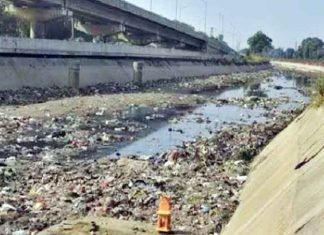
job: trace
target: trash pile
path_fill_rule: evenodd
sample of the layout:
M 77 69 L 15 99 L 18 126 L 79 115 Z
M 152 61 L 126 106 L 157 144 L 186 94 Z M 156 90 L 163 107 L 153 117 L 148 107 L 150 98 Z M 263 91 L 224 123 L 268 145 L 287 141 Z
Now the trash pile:
M 129 104 L 126 109 L 116 110 L 109 110 L 104 105 L 100 108 L 83 107 L 82 114 L 70 113 L 59 116 L 51 115 L 51 113 L 46 111 L 44 118 L 34 118 L 30 116 L 9 116 L 4 113 L 0 113 L 0 152 L 1 158 L 6 158 L 12 156 L 21 159 L 47 159 L 55 157 L 59 159 L 74 158 L 85 158 L 90 154 L 95 153 L 100 146 L 112 146 L 115 144 L 133 141 L 139 134 L 146 130 L 150 129 L 149 125 L 157 120 L 166 120 L 170 117 L 180 113 L 176 110 L 186 111 L 191 108 L 195 107 L 200 103 L 205 102 L 209 98 L 196 96 L 191 98 L 174 94 L 179 103 L 171 103 L 175 100 L 165 100 L 164 102 L 151 100 L 143 100 L 149 104 L 140 106 Z M 60 88 L 47 89 L 37 88 L 26 88 L 19 91 L 0 91 L 2 98 L 3 104 L 31 104 L 41 102 L 59 97 L 61 98 L 76 95 L 67 88 L 58 89 Z M 211 82 L 219 87 L 225 87 L 232 86 L 253 80 L 262 78 L 270 74 L 270 71 L 250 74 L 239 74 L 213 77 L 205 80 L 201 79 L 183 79 L 187 82 L 174 83 L 177 79 L 174 81 L 166 81 L 160 85 L 156 92 L 165 92 L 164 89 L 168 90 L 167 86 L 173 87 L 174 91 L 180 89 L 185 84 L 194 84 L 195 90 L 198 86 L 205 87 Z M 93 86 L 83 90 L 79 93 L 86 95 L 125 91 L 129 91 L 136 88 L 130 86 L 126 86 L 119 89 L 117 84 L 109 84 L 103 85 L 99 84 L 98 86 Z M 150 87 L 154 87 L 158 83 L 150 82 Z M 160 102 L 159 106 L 153 103 Z M 47 109 L 45 105 L 43 109 Z
M 177 229 L 193 231 L 197 234 L 218 234 L 226 224 L 239 203 L 239 192 L 247 178 L 249 170 L 249 164 L 253 158 L 269 140 L 287 125 L 295 115 L 281 115 L 277 120 L 264 124 L 242 125 L 234 125 L 216 133 L 214 138 L 198 140 L 194 142 L 184 143 L 182 147 L 165 153 L 159 157 L 144 161 L 128 158 L 122 158 L 118 160 L 110 160 L 106 159 L 77 161 L 72 159 L 63 161 L 52 158 L 32 161 L 13 158 L 7 158 L 0 167 L 0 230 L 8 234 L 19 231 L 35 233 L 47 227 L 61 222 L 66 218 L 71 218 L 90 215 L 103 216 L 110 216 L 120 219 L 156 222 L 156 210 L 159 196 L 163 191 L 172 196 L 174 205 L 173 220 Z
M 212 76 L 208 78 L 202 80 L 198 79 L 191 81 L 184 81 L 180 82 L 177 86 L 175 86 L 170 90 L 174 90 L 178 91 L 180 90 L 193 94 L 198 94 L 208 92 L 222 91 L 231 87 L 237 87 L 242 86 L 246 84 L 260 82 L 272 75 L 275 72 L 267 70 L 268 71 L 263 71 L 256 73 L 241 73 L 228 75 L 224 75 Z
M 217 87 L 215 94 L 220 89 L 257 79 L 261 80 L 269 76 L 269 72 L 251 74 L 240 74 L 214 77 L 204 80 L 184 80 L 177 83 L 166 82 L 158 86 L 154 83 L 147 85 L 151 91 L 173 93 L 177 100 L 184 100 L 190 97 L 190 102 L 174 102 L 170 99 L 162 100 L 147 99 L 141 107 L 132 104 L 125 96 L 121 95 L 128 105 L 117 110 L 104 107 L 95 110 L 85 106 L 84 114 L 68 113 L 61 115 L 46 115 L 41 118 L 8 116 L 5 112 L 0 115 L 0 233 L 17 235 L 34 234 L 67 219 L 78 218 L 84 216 L 107 216 L 121 219 L 157 223 L 157 208 L 160 195 L 165 192 L 173 198 L 173 224 L 177 230 L 191 231 L 195 234 L 220 234 L 239 204 L 239 193 L 247 179 L 250 162 L 272 138 L 288 125 L 301 111 L 285 111 L 273 108 L 286 100 L 275 100 L 267 97 L 220 100 L 211 95 L 201 98 L 196 95 L 183 96 L 182 92 L 209 91 Z M 230 103 L 241 106 L 249 105 L 253 108 L 261 106 L 268 106 L 266 114 L 267 121 L 248 124 L 224 122 L 224 128 L 210 131 L 212 138 L 198 138 L 166 151 L 145 161 L 139 156 L 120 156 L 116 159 L 105 158 L 95 158 L 98 146 L 115 146 L 135 139 L 161 120 L 175 120 L 205 101 L 215 102 L 219 105 Z M 35 103 L 73 95 L 67 90 L 62 89 L 52 90 L 50 94 L 46 89 L 29 89 L 16 92 L 2 92 L 3 104 L 16 104 Z M 108 92 L 121 92 L 115 87 L 99 85 L 80 91 L 81 95 L 99 95 Z M 197 116 L 195 121 L 203 124 L 212 122 L 208 118 Z M 126 87 L 123 92 L 135 91 L 134 86 Z M 184 133 L 186 130 L 171 130 Z
M 154 80 L 146 82 L 140 87 L 130 82 L 124 84 L 114 83 L 102 83 L 82 88 L 77 92 L 71 88 L 67 87 L 59 87 L 55 86 L 48 88 L 25 87 L 19 90 L 8 90 L 0 91 L 0 105 L 23 105 L 40 103 L 52 100 L 62 99 L 70 97 L 81 96 L 88 96 L 108 94 L 127 93 L 132 93 L 142 91 L 148 92 L 154 90 L 154 92 L 167 91 L 172 91 L 179 92 L 179 90 L 183 90 L 183 92 L 190 92 L 195 93 L 204 91 L 213 90 L 245 84 L 250 81 L 257 79 L 259 80 L 269 76 L 273 71 L 263 71 L 256 73 L 243 73 L 231 75 L 224 75 L 214 76 L 207 79 L 205 78 L 177 78 L 165 80 Z
M 41 120 L 28 117 L 23 118 L 19 117 L 0 117 L 0 130 L 1 134 L 0 145 L 0 150 L 1 158 L 15 156 L 20 159 L 29 159 L 42 158 L 44 159 L 51 158 L 50 155 L 62 156 L 65 160 L 67 156 L 81 157 L 94 151 L 97 145 L 111 144 L 131 140 L 138 132 L 148 127 L 145 124 L 134 121 L 111 119 L 88 117 L 66 116 L 64 117 L 58 117 Z M 67 154 L 69 152 L 72 154 Z

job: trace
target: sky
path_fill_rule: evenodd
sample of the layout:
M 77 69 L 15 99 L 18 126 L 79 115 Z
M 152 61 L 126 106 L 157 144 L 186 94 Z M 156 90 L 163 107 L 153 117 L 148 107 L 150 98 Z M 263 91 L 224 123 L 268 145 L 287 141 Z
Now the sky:
M 229 45 L 235 49 L 242 49 L 247 47 L 247 39 L 255 33 L 260 30 L 273 39 L 273 43 L 275 47 L 287 48 L 290 47 L 294 48 L 301 43 L 302 40 L 307 37 L 318 37 L 324 39 L 324 0 L 182 0 L 178 0 L 178 13 L 176 14 L 176 0 L 128 0 L 127 1 L 150 11 L 151 1 L 152 1 L 152 11 L 170 19 L 177 19 L 193 26 L 199 31 L 205 31 L 205 1 L 207 2 L 207 33 L 210 34 L 213 26 L 215 36 L 224 31 L 225 40 Z M 222 24 L 222 17 L 224 20 L 224 24 Z

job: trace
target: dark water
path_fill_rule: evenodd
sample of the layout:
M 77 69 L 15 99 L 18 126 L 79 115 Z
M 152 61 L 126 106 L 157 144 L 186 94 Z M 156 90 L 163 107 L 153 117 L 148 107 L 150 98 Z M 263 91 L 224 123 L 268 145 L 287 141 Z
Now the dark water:
M 262 123 L 268 119 L 263 115 L 267 112 L 264 108 L 246 108 L 230 104 L 218 105 L 210 103 L 197 108 L 188 114 L 173 121 L 161 121 L 156 129 L 152 132 L 139 139 L 134 142 L 122 147 L 116 148 L 114 154 L 108 154 L 112 157 L 117 156 L 116 153 L 121 156 L 134 155 L 140 156 L 143 158 L 154 156 L 181 145 L 185 141 L 191 141 L 200 136 L 207 137 L 211 136 L 213 131 L 218 130 L 231 123 L 244 123 L 249 124 L 255 122 Z M 259 84 L 255 84 L 245 87 L 227 90 L 215 96 L 218 99 L 228 100 L 236 98 L 242 98 L 250 96 L 265 96 L 271 98 L 286 100 L 276 108 L 280 110 L 288 110 L 303 109 L 305 105 L 309 103 L 310 99 L 299 91 L 300 88 L 307 84 L 308 79 L 302 82 L 291 77 L 287 77 L 282 75 L 277 75 Z

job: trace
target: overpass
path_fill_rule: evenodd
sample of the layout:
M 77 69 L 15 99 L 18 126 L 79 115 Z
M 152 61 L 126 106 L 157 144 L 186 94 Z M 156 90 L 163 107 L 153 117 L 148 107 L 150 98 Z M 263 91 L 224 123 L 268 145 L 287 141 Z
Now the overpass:
M 46 24 L 56 19 L 64 18 L 71 23 L 71 38 L 75 36 L 75 29 L 79 31 L 87 33 L 93 36 L 100 37 L 103 41 L 113 43 L 123 40 L 136 45 L 141 45 L 156 44 L 160 47 L 171 48 L 219 54 L 228 54 L 233 51 L 223 41 L 209 37 L 203 33 L 196 32 L 193 27 L 177 21 L 173 21 L 153 13 L 121 0 L 5 0 L 8 4 L 7 11 L 12 14 L 29 21 L 31 26 L 31 31 L 30 36 L 33 38 L 47 38 L 46 31 Z
M 141 59 L 162 59 L 186 61 L 221 61 L 219 60 L 232 61 L 235 57 L 232 55 L 218 55 L 199 52 L 165 48 L 158 48 L 129 45 L 115 45 L 107 43 L 98 43 L 80 42 L 61 40 L 37 39 L 20 38 L 0 37 L 0 57 L 19 57 L 54 58 L 83 58 L 126 59 L 132 59 L 136 60 Z

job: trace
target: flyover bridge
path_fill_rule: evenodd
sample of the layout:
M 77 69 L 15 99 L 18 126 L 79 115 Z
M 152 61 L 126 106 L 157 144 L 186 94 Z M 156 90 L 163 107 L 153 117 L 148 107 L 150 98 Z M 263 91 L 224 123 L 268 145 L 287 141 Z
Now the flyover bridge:
M 130 45 L 116 45 L 105 43 L 96 43 L 80 42 L 61 40 L 37 39 L 20 38 L 0 37 L 0 57 L 29 57 L 52 58 L 92 58 L 133 59 L 137 60 L 144 59 L 161 59 L 187 61 L 215 61 L 224 60 L 229 61 L 234 59 L 234 56 L 230 55 L 222 55 L 210 54 L 201 52 L 181 50 L 175 49 L 146 47 Z
M 232 50 L 226 43 L 220 40 L 209 37 L 203 33 L 195 31 L 193 27 L 177 21 L 173 21 L 153 13 L 121 0 L 5 0 L 8 4 L 7 11 L 12 14 L 29 21 L 31 26 L 31 31 L 30 36 L 33 38 L 48 38 L 46 34 L 46 25 L 53 20 L 63 17 L 71 22 L 71 37 L 74 37 L 75 29 L 97 37 L 102 37 L 105 41 L 114 43 L 122 40 L 127 41 L 134 45 L 141 45 L 156 44 L 161 47 L 180 49 L 194 51 L 198 51 L 216 54 L 229 54 Z

